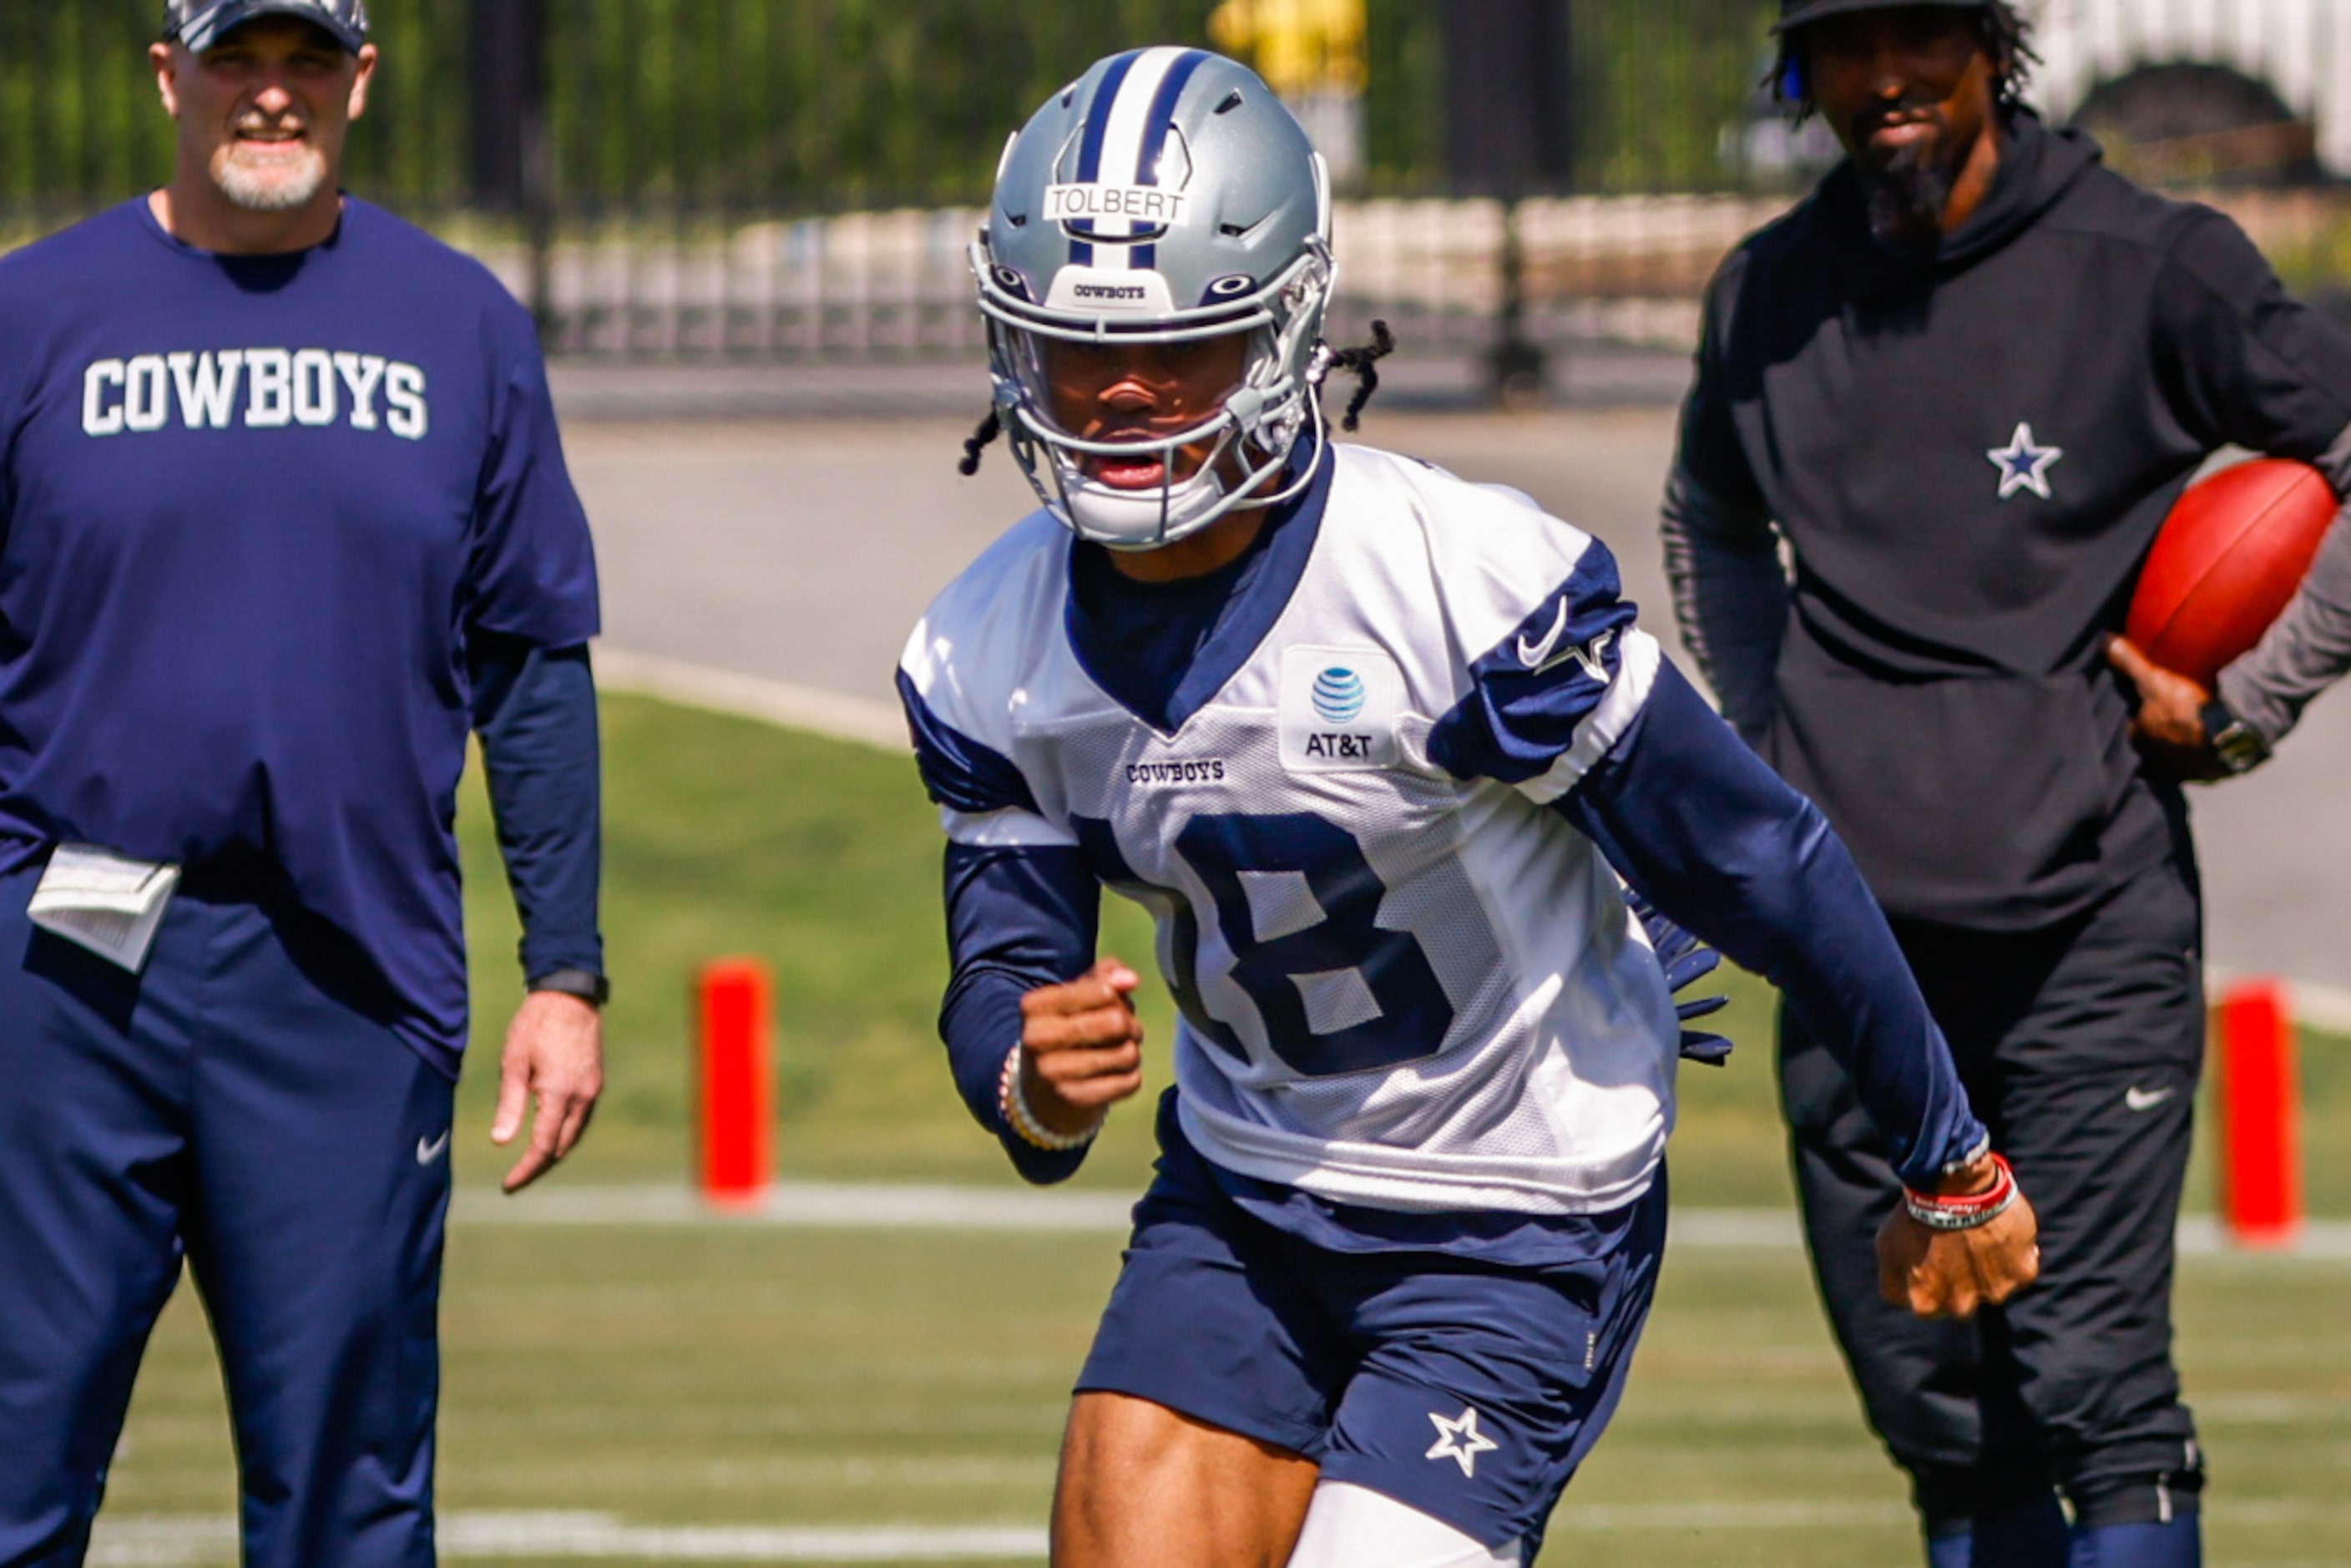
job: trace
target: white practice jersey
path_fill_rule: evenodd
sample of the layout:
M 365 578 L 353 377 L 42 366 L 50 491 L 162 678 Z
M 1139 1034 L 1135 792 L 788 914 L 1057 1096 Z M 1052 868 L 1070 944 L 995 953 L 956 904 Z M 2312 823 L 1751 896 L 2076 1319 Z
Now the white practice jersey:
M 1550 804 L 1570 792 L 1640 714 L 1661 664 L 1657 643 L 1633 624 L 1606 549 L 1520 496 L 1367 447 L 1332 446 L 1327 494 L 1283 526 L 1311 545 L 1254 645 L 1228 651 L 1231 672 L 1166 733 L 1123 706 L 1090 674 L 1069 632 L 1071 536 L 1041 510 L 1015 526 L 937 598 L 909 641 L 903 669 L 918 727 L 945 738 L 924 757 L 950 837 L 969 845 L 1075 846 L 1099 881 L 1147 906 L 1157 922 L 1159 964 L 1183 1014 L 1173 1059 L 1184 1130 L 1203 1155 L 1229 1170 L 1369 1207 L 1570 1214 L 1618 1208 L 1653 1182 L 1670 1125 L 1679 1028 L 1663 974 L 1602 854 Z

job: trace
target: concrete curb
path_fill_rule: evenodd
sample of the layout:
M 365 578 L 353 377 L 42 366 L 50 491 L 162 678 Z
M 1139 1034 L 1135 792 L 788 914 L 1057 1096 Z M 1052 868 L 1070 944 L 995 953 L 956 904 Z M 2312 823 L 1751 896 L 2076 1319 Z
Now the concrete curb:
M 908 755 L 912 752 L 903 714 L 892 705 L 620 649 L 600 643 L 592 652 L 598 683 L 610 689 L 650 696 L 709 712 L 758 720 Z

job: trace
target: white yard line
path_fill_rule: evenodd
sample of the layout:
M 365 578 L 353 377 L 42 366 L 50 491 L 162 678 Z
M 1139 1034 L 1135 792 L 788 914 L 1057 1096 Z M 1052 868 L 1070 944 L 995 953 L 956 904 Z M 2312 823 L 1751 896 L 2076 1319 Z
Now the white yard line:
M 857 1562 L 861 1563 L 966 1562 L 1041 1559 L 1049 1551 L 1046 1530 L 1029 1526 L 635 1526 L 606 1514 L 459 1515 L 435 1531 L 443 1557 L 518 1557 L 580 1559 L 637 1557 L 666 1561 L 738 1563 Z
M 455 1219 L 470 1225 L 754 1226 L 813 1228 L 880 1228 L 1123 1233 L 1135 1195 L 980 1187 L 789 1182 L 774 1185 L 758 1202 L 740 1207 L 712 1207 L 683 1186 L 644 1185 L 549 1188 L 510 1198 L 486 1188 L 464 1188 L 456 1195 Z M 1680 1250 L 1791 1249 L 1802 1246 L 1799 1226 L 1792 1211 L 1682 1208 L 1673 1213 L 1668 1245 Z M 2189 1256 L 2284 1260 L 2351 1260 L 2351 1221 L 2310 1220 L 2296 1248 L 2241 1252 L 2227 1244 L 2216 1219 L 2191 1216 L 2179 1228 L 2180 1250 Z
M 1551 1521 L 1551 1535 L 1674 1530 L 1834 1529 L 1873 1525 L 1903 1525 L 1910 1522 L 1912 1511 L 1903 1503 L 1776 1501 L 1577 1505 L 1572 1491 Z
M 828 1228 L 922 1228 L 1124 1232 L 1136 1195 L 1034 1191 L 1012 1186 L 1005 1188 L 790 1182 L 774 1185 L 752 1206 L 714 1207 L 684 1186 L 647 1185 L 561 1188 L 508 1197 L 487 1187 L 461 1189 L 455 1201 L 457 1222 L 482 1224 L 658 1226 L 726 1224 Z
M 1047 1556 L 1047 1532 L 1041 1526 L 638 1525 L 605 1512 L 446 1512 L 437 1521 L 438 1555 L 444 1561 L 527 1558 L 542 1561 L 632 1558 L 662 1562 L 726 1563 L 1035 1562 Z M 1572 1493 L 1551 1524 L 1552 1535 L 1661 1531 L 1833 1529 L 1908 1524 L 1911 1511 L 1899 1502 L 1758 1501 L 1581 1505 Z M 237 1560 L 234 1521 L 215 1516 L 101 1516 L 87 1562 L 94 1568 L 225 1568 Z M 2208 1504 L 2215 1516 L 2233 1522 L 2285 1525 L 2334 1520 L 2337 1511 L 2317 1500 L 2235 1501 L 2218 1496 Z
M 492 1559 L 590 1560 L 623 1558 L 731 1563 L 1029 1562 L 1046 1557 L 1047 1531 L 1032 1526 L 882 1526 L 633 1525 L 606 1512 L 444 1513 L 436 1522 L 438 1554 L 444 1561 Z M 233 1520 L 205 1516 L 110 1518 L 101 1514 L 88 1560 L 92 1568 L 212 1568 L 235 1563 L 237 1534 Z

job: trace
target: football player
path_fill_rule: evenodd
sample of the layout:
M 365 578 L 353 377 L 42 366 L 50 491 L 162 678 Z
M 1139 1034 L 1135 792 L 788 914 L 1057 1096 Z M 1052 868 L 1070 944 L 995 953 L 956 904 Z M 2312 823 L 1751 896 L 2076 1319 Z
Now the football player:
M 2031 1281 L 2035 1229 L 1865 887 L 1821 816 L 1752 757 L 1639 628 L 1605 548 L 1515 494 L 1326 436 L 1318 389 L 1334 358 L 1319 336 L 1332 278 L 1327 178 L 1300 126 L 1248 69 L 1201 50 L 1155 47 L 1106 58 L 1046 103 L 1008 145 L 974 263 L 990 339 L 996 427 L 1043 501 L 944 591 L 910 638 L 899 679 L 924 778 L 944 817 L 953 974 L 941 1020 L 958 1087 L 1029 1179 L 1073 1173 L 1112 1105 L 1139 1090 L 1138 971 L 1095 950 L 1100 888 L 1137 899 L 1157 917 L 1160 968 L 1183 1014 L 1157 1127 L 1164 1153 L 1070 1416 L 1053 1521 L 1056 1564 L 1416 1567 L 1531 1562 L 1551 1510 L 1614 1408 L 1657 1279 L 1679 1029 L 1666 974 L 1618 882 L 1778 985 L 1850 1064 L 1911 1193 L 1881 1239 L 1886 1288 L 1923 1312 L 1966 1313 Z

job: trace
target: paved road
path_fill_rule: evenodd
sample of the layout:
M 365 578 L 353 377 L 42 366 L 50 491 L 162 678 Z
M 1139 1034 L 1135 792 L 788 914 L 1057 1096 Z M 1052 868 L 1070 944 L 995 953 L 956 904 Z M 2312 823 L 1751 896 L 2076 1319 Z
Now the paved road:
M 597 528 L 606 583 L 608 640 L 617 647 L 885 703 L 901 640 L 929 596 L 1030 502 L 1024 484 L 999 447 L 970 481 L 953 469 L 968 423 L 923 413 L 892 420 L 652 425 L 575 422 L 569 434 L 573 461 Z M 2351 775 L 2351 697 L 2333 695 L 2320 702 L 2278 760 L 2254 777 L 2199 793 L 2198 823 L 2211 903 L 2210 956 L 2226 968 L 2277 972 L 2351 992 L 2351 821 L 2340 783 Z M 1398 413 L 1374 406 L 1364 436 L 1477 477 L 1511 484 L 1608 542 L 1623 564 L 1629 590 L 1661 632 L 1671 626 L 1655 536 L 1655 502 L 1670 452 L 1671 415 L 1666 409 L 1561 410 L 1520 416 L 1420 413 L 1407 404 Z

